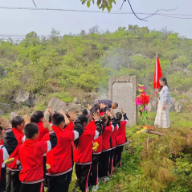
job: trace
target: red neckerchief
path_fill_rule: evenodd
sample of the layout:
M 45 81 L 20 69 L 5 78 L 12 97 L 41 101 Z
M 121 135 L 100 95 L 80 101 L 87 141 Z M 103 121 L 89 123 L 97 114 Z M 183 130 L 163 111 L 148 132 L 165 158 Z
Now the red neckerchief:
M 35 145 L 36 141 L 37 140 L 28 139 L 26 141 L 25 139 L 24 145 L 28 146 L 29 147 L 33 147 Z
M 61 128 L 54 125 L 52 125 L 52 128 L 55 133 L 60 132 L 64 131 L 61 129 Z
M 12 128 L 12 130 L 18 142 L 21 142 L 22 138 L 23 138 L 24 134 L 22 130 L 17 130 L 16 128 Z

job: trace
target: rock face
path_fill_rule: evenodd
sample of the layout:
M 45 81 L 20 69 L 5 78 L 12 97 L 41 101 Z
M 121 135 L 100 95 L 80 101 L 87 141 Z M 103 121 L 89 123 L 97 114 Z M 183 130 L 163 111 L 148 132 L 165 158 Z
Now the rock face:
M 10 104 L 2 103 L 0 101 L 0 115 L 5 115 L 5 113 L 10 113 L 11 111 L 11 105 Z
M 33 106 L 35 103 L 35 95 L 34 94 L 30 94 L 29 92 L 22 90 L 20 90 L 17 97 L 16 97 L 15 101 L 16 103 L 20 103 L 25 104 L 29 106 Z

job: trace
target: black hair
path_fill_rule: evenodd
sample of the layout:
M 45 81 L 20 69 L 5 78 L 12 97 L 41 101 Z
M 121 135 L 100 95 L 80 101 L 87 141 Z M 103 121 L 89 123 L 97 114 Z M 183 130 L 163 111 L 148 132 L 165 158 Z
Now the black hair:
M 79 121 L 80 119 L 81 124 L 86 123 L 88 123 L 88 119 L 86 115 L 84 114 L 82 114 L 78 116 Z M 78 148 L 79 142 L 79 138 L 75 140 L 74 143 L 76 150 Z
M 100 111 L 100 105 L 97 103 L 93 105 L 92 108 L 93 109 L 97 111 L 99 109 Z
M 123 119 L 122 118 L 122 113 L 118 112 L 116 114 L 116 118 L 119 120 Z
M 115 105 L 116 108 L 118 108 L 118 104 L 119 103 L 115 102 L 111 104 Z
M 88 113 L 87 109 L 83 109 L 81 110 L 82 114 L 83 114 L 87 116 L 88 114 Z
M 44 118 L 44 114 L 43 111 L 35 111 L 31 117 L 31 122 L 38 123 L 40 122 L 40 119 Z
M 162 77 L 158 80 L 161 81 L 165 82 L 165 84 L 168 88 L 168 85 L 166 77 Z M 160 92 L 162 90 L 163 86 L 161 86 L 160 88 Z
M 37 133 L 38 135 L 39 130 L 38 129 L 38 125 L 34 123 L 30 123 L 28 124 L 24 127 L 24 131 L 26 138 L 30 139 Z
M 88 119 L 85 114 L 82 114 L 78 116 L 78 118 L 81 122 L 82 125 L 85 121 L 87 124 L 88 120 Z
M 107 122 L 106 126 L 109 126 L 111 119 L 111 117 L 106 114 L 105 114 L 101 116 L 101 120 L 104 122 L 108 121 Z
M 17 128 L 17 126 L 22 124 L 24 121 L 24 119 L 22 117 L 18 116 L 17 116 L 13 118 L 11 122 L 12 124 L 12 128 Z
M 3 129 L 4 128 L 0 126 L 0 135 L 1 137 L 1 133 Z
M 118 112 L 116 114 L 116 125 L 117 123 L 120 128 L 120 122 L 122 118 L 122 113 Z
M 98 113 L 96 108 L 92 108 L 90 111 L 90 116 L 93 120 L 94 118 L 93 117 L 94 113 Z
M 65 122 L 64 116 L 63 115 L 59 113 L 55 113 L 54 115 L 53 113 L 52 119 L 52 123 L 53 125 L 58 126 L 62 123 Z

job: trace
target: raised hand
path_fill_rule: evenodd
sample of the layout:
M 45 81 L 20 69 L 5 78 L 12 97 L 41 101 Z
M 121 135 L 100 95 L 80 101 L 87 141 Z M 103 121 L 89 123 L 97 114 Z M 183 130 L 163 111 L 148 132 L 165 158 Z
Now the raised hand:
M 87 105 L 89 112 L 91 109 L 93 107 L 89 104 Z
M 96 112 L 94 112 L 93 115 L 93 117 L 95 121 L 99 121 L 100 119 L 99 114 Z
M 27 114 L 25 118 L 25 124 L 29 124 L 31 122 L 30 119 L 29 115 Z
M 111 113 L 113 117 L 117 117 L 116 116 L 113 109 L 111 107 Z
M 122 107 L 121 109 L 121 113 L 124 114 L 125 113 Z
M 106 113 L 106 114 L 112 118 L 113 116 L 111 112 L 107 110 Z
M 48 111 L 52 116 L 54 113 L 53 109 L 49 106 L 48 109 Z
M 0 124 L 3 129 L 9 129 L 10 127 L 10 126 L 7 120 L 1 117 L 0 118 Z
M 49 131 L 53 129 L 52 128 L 49 122 L 45 119 L 43 119 L 43 122 L 44 128 L 48 129 Z
M 68 118 L 62 109 L 61 111 L 60 109 L 59 113 L 63 115 L 65 120 L 65 123 L 68 125 L 70 122 Z
M 71 120 L 74 121 L 77 117 L 75 113 L 71 111 L 69 111 L 68 114 L 69 115 Z

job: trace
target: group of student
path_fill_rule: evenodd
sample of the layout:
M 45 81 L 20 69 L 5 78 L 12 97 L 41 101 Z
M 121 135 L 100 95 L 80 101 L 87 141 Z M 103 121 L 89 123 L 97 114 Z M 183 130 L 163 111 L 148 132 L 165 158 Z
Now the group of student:
M 96 102 L 93 106 L 88 105 L 89 111 L 86 109 L 82 110 L 78 116 L 72 112 L 65 113 L 62 111 L 56 112 L 49 108 L 50 117 L 48 121 L 44 119 L 44 113 L 41 111 L 34 112 L 30 119 L 27 115 L 25 120 L 20 115 L 12 119 L 11 125 L 4 119 L 0 117 L 0 164 L 1 168 L 0 177 L 0 192 L 43 192 L 46 185 L 48 192 L 68 192 L 70 183 L 72 179 L 73 166 L 75 162 L 75 171 L 77 179 L 74 191 L 78 188 L 83 192 L 90 190 L 95 191 L 98 189 L 98 178 L 105 181 L 109 175 L 113 174 L 113 170 L 116 166 L 120 167 L 123 147 L 126 143 L 126 134 L 125 130 L 128 119 L 123 110 L 114 114 L 113 109 L 118 107 L 118 103 L 113 103 L 109 100 L 101 100 Z M 4 141 L 1 137 L 5 134 Z

